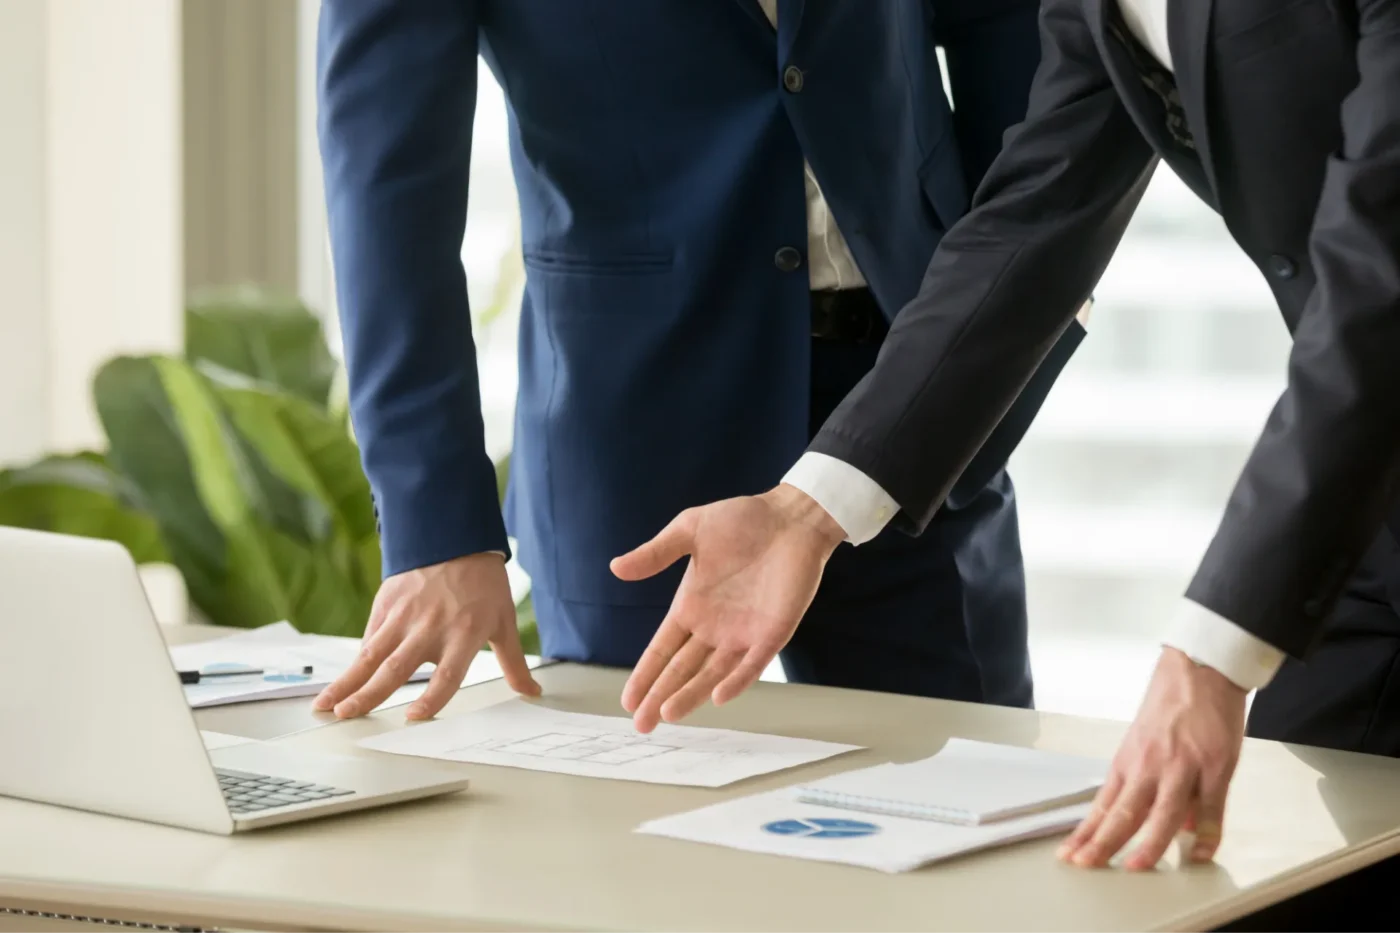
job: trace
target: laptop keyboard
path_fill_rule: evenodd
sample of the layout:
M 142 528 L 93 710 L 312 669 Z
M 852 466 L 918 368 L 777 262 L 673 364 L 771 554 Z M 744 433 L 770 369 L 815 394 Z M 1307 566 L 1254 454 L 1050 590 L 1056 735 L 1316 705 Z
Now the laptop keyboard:
M 355 792 L 350 790 L 283 778 L 224 769 L 215 769 L 229 810 L 236 815 L 253 813 L 275 808 L 349 795 Z

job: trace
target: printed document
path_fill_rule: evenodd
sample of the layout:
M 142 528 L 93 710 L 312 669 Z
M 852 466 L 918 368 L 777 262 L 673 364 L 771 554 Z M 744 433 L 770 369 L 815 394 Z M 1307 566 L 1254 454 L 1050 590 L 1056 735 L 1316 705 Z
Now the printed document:
M 736 799 L 642 824 L 635 832 L 759 853 L 854 865 L 890 873 L 903 872 L 974 851 L 1069 831 L 1089 812 L 1090 803 L 979 825 L 966 826 L 923 819 L 861 813 L 800 802 L 792 787 Z
M 637 733 L 630 718 L 591 715 L 556 710 L 514 698 L 488 708 L 375 736 L 360 742 L 363 747 L 391 753 L 600 778 L 664 784 L 719 787 L 748 778 L 818 761 L 861 748 L 855 746 L 798 738 L 716 729 L 661 724 L 650 734 Z

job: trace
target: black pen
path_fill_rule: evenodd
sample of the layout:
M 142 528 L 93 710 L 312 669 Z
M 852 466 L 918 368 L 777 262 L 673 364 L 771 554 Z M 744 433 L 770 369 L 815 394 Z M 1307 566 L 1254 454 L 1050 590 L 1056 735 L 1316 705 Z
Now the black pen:
M 186 685 L 197 684 L 205 680 L 217 678 L 253 676 L 268 673 L 265 669 L 239 669 L 235 670 L 203 672 L 198 670 L 178 671 L 181 683 Z M 301 669 L 301 675 L 310 676 L 313 672 L 313 666 L 307 665 Z

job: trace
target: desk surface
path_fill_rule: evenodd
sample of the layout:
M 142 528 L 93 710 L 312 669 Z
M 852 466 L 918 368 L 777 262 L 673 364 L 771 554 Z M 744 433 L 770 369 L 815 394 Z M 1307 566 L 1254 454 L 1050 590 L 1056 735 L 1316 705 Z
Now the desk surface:
M 847 768 L 932 755 L 950 735 L 1101 756 L 1112 754 L 1122 723 L 886 695 L 762 683 L 723 711 L 706 708 L 692 722 L 867 745 L 870 750 L 717 790 L 636 784 L 462 764 L 474 787 L 461 795 L 225 838 L 0 799 L 0 904 L 11 899 L 58 902 L 92 909 L 157 911 L 231 926 L 372 929 L 550 928 L 633 929 L 1028 929 L 1061 930 L 1198 929 L 1215 926 L 1400 851 L 1400 761 L 1248 742 L 1227 815 L 1227 837 L 1216 864 L 1179 869 L 1174 856 L 1155 873 L 1087 872 L 1058 864 L 1052 839 L 984 853 L 901 875 L 759 855 L 631 833 L 644 820 Z M 623 673 L 558 664 L 538 671 L 549 704 L 578 711 L 616 715 Z M 270 724 L 315 722 L 301 701 L 278 701 L 200 712 L 203 728 L 266 736 Z M 400 727 L 401 709 L 279 739 L 300 749 L 375 754 L 352 748 L 356 739 Z M 446 716 L 507 699 L 509 688 L 499 681 L 461 690 Z

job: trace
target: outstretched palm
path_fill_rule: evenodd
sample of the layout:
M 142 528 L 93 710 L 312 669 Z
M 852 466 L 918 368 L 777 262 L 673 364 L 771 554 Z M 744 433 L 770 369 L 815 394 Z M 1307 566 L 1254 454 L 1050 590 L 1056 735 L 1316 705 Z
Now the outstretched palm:
M 678 721 L 711 697 L 717 705 L 728 702 L 753 683 L 788 641 L 815 594 L 827 559 L 844 536 L 837 524 L 808 498 L 786 486 L 762 496 L 729 499 L 682 513 L 653 540 L 613 562 L 613 570 L 621 579 L 636 580 L 654 575 L 688 554 L 691 558 L 670 610 L 627 683 L 621 700 L 640 730 L 647 733 L 661 720 Z

